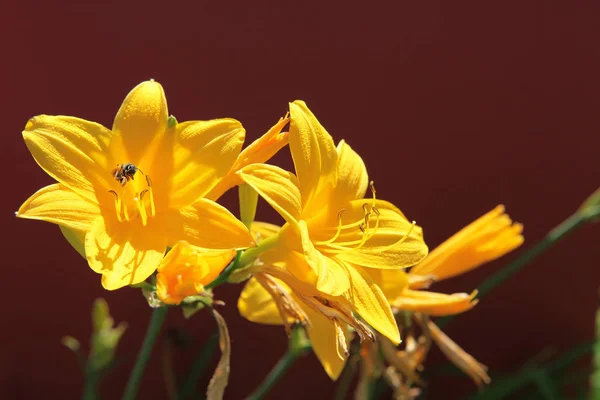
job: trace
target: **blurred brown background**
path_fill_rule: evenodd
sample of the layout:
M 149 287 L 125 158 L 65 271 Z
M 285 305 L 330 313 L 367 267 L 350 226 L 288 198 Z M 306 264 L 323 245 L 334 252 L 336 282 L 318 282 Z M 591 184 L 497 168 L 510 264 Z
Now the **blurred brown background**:
M 304 99 L 337 141 L 344 138 L 362 154 L 381 197 L 391 200 L 425 229 L 427 243 L 432 247 L 498 203 L 504 203 L 513 218 L 524 223 L 527 247 L 571 213 L 598 186 L 600 131 L 600 45 L 600 3 L 591 1 L 557 2 L 399 1 L 363 2 L 225 2 L 198 0 L 191 2 L 116 2 L 4 0 L 0 16 L 2 131 L 1 161 L 5 184 L 2 199 L 3 303 L 0 358 L 0 398 L 78 398 L 83 380 L 73 355 L 59 343 L 65 333 L 86 341 L 91 331 L 89 311 L 94 298 L 105 296 L 117 321 L 127 321 L 130 326 L 119 349 L 124 361 L 102 385 L 103 399 L 119 398 L 151 313 L 137 289 L 104 292 L 98 277 L 66 243 L 55 225 L 15 219 L 13 213 L 31 193 L 53 181 L 32 160 L 20 134 L 28 118 L 39 113 L 72 115 L 110 125 L 123 97 L 139 82 L 153 77 L 165 86 L 171 112 L 181 121 L 231 116 L 243 121 L 250 141 L 260 135 L 285 113 L 288 100 Z M 573 234 L 448 328 L 448 333 L 496 374 L 514 368 L 552 344 L 560 350 L 593 337 L 593 319 L 598 302 L 599 270 L 598 226 L 588 226 Z M 239 317 L 235 304 L 241 286 L 221 287 L 216 294 L 228 303 L 223 311 L 233 334 L 232 375 L 225 398 L 238 400 L 251 392 L 287 346 L 282 328 L 253 325 Z M 273 393 L 272 398 L 330 398 L 335 388 L 311 354 L 295 366 Z M 201 344 L 216 328 L 207 312 L 186 321 L 173 309 L 166 325 L 189 330 L 192 346 L 176 355 L 177 370 L 184 372 Z M 146 372 L 140 399 L 165 398 L 160 369 L 161 341 Z M 511 259 L 513 255 L 435 288 L 441 291 L 471 291 L 478 282 Z M 459 378 L 431 382 L 436 398 L 456 398 L 474 389 L 471 383 Z M 263 202 L 258 214 L 275 222 L 274 215 Z M 287 151 L 275 160 L 289 166 Z M 234 207 L 235 196 L 229 196 L 227 205 Z M 203 391 L 209 376 L 198 384 Z

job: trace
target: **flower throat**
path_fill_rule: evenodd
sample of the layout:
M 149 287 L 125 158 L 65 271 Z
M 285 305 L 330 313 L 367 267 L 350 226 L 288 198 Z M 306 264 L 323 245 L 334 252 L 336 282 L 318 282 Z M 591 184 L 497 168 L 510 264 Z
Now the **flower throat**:
M 152 182 L 149 175 L 145 174 L 141 169 L 130 163 L 118 164 L 116 168 L 111 171 L 111 175 L 119 184 L 122 189 L 120 190 L 121 196 L 114 190 L 108 191 L 113 194 L 115 198 L 115 210 L 118 222 L 131 221 L 139 214 L 143 226 L 146 226 L 148 222 L 148 215 L 153 217 L 156 213 L 153 193 L 152 188 Z M 137 172 L 145 176 L 147 187 L 140 190 L 139 186 L 134 179 Z M 128 207 L 133 207 L 134 211 L 130 212 Z M 151 208 L 148 214 L 147 207 Z M 131 181 L 131 185 L 126 185 Z

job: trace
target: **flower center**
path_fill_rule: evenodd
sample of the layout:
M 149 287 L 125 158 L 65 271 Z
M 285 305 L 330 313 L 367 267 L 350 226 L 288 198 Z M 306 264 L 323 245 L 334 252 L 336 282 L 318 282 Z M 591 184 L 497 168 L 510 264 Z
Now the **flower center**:
M 143 226 L 146 226 L 148 222 L 148 216 L 155 216 L 156 212 L 152 187 L 152 182 L 149 176 L 143 173 L 144 172 L 131 163 L 119 164 L 111 173 L 114 179 L 119 183 L 121 188 L 118 193 L 114 190 L 108 191 L 115 196 L 114 202 L 116 215 L 119 222 L 128 221 L 132 221 L 135 217 L 139 215 Z M 141 180 L 136 182 L 134 178 L 138 172 L 145 177 L 146 187 L 143 187 L 143 182 L 140 186 Z
M 335 234 L 331 239 L 323 241 L 316 241 L 317 245 L 327 246 L 331 251 L 340 252 L 359 249 L 364 246 L 366 242 L 374 236 L 379 227 L 381 213 L 376 206 L 376 191 L 372 180 L 369 185 L 372 193 L 372 199 L 371 204 L 365 203 L 362 205 L 363 215 L 360 219 L 345 225 L 342 220 L 344 209 L 340 210 L 337 217 L 338 221 L 338 225 Z M 338 241 L 340 234 L 344 231 L 350 231 L 357 228 L 361 231 L 361 239 L 345 241 Z M 388 246 L 386 246 L 380 251 L 385 251 L 404 242 L 411 234 L 417 222 L 413 221 L 409 230 L 402 238 Z

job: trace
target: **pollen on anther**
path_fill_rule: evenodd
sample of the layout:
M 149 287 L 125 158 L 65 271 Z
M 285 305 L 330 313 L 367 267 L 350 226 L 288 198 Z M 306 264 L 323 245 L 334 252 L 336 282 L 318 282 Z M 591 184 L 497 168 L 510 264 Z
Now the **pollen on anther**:
M 18 211 L 16 211 L 14 212 L 15 216 L 18 216 L 19 215 Z

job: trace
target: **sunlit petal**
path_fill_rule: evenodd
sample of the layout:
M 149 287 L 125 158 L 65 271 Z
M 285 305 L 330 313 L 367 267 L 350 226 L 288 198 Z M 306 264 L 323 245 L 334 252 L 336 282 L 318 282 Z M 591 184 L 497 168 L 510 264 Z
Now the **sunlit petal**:
M 389 269 L 364 268 L 363 272 L 368 274 L 383 292 L 387 299 L 390 303 L 398 297 L 409 284 L 409 275 L 402 269 L 393 270 Z
M 264 164 L 252 164 L 242 169 L 239 174 L 242 180 L 251 186 L 288 222 L 295 224 L 301 215 L 301 206 L 300 193 L 297 179 L 293 174 L 278 167 Z
M 370 325 L 376 330 L 396 344 L 400 344 L 400 334 L 394 317 L 385 295 L 381 289 L 367 273 L 363 269 L 359 268 L 348 268 L 350 275 L 350 290 L 344 295 L 347 299 L 355 308 L 357 313 Z
M 392 303 L 392 306 L 400 310 L 419 312 L 433 316 L 443 316 L 461 313 L 469 310 L 477 304 L 478 300 L 474 299 L 477 293 L 475 290 L 472 294 L 463 293 L 447 294 L 418 290 L 405 289 Z
M 114 290 L 129 285 L 140 283 L 149 277 L 158 268 L 166 249 L 167 241 L 164 235 L 157 234 L 158 226 L 151 226 L 143 227 L 139 224 L 130 223 L 126 224 L 119 223 L 116 219 L 98 217 L 94 223 L 91 230 L 85 236 L 85 252 L 89 265 L 94 271 L 103 275 L 102 282 L 105 289 Z
M 113 125 L 114 141 L 111 145 L 111 152 L 115 158 L 127 158 L 118 163 L 132 163 L 138 166 L 143 158 L 147 160 L 147 164 L 152 164 L 152 156 L 147 154 L 151 144 L 160 140 L 167 127 L 168 112 L 166 98 L 162 86 L 157 82 L 150 80 L 139 84 L 127 95 L 116 115 Z
M 61 184 L 52 184 L 41 189 L 24 202 L 17 213 L 17 217 L 21 218 L 41 220 L 61 225 L 68 228 L 81 231 L 89 231 L 94 221 L 100 214 L 101 210 L 97 203 L 88 200 Z
M 245 226 L 229 210 L 211 200 L 201 199 L 191 206 L 181 208 L 168 214 L 163 217 L 164 223 L 167 227 L 169 236 L 169 244 L 173 244 L 179 240 L 184 240 L 195 246 L 213 249 L 242 249 L 254 246 L 255 242 Z
M 327 200 L 337 178 L 337 152 L 333 141 L 330 135 L 311 112 L 303 101 L 294 101 L 290 106 L 291 123 L 289 137 L 289 145 L 298 178 L 302 201 L 302 207 L 308 215 L 316 215 L 327 204 Z
M 23 132 L 23 137 L 27 146 L 37 163 L 52 177 L 70 189 L 89 200 L 99 202 L 103 197 L 108 198 L 111 177 L 107 150 L 112 135 L 110 131 L 99 124 L 73 117 L 40 115 L 30 119 Z
M 309 307 L 303 307 L 310 322 L 310 326 L 306 329 L 315 353 L 329 377 L 333 380 L 337 380 L 343 369 L 347 359 L 347 355 L 337 349 L 336 344 L 340 339 L 348 342 L 347 337 L 339 337 L 345 333 L 341 332 L 335 325 L 333 321 Z
M 364 163 L 360 156 L 343 140 L 337 145 L 338 161 L 338 178 L 334 193 L 334 198 L 336 202 L 340 204 L 340 207 L 352 200 L 363 199 L 366 193 L 369 184 L 367 171 Z
M 255 278 L 251 278 L 246 284 L 239 297 L 238 302 L 238 309 L 241 315 L 250 321 L 257 323 L 273 325 L 284 325 L 276 305 L 272 297 Z
M 208 121 L 193 121 L 177 124 L 175 131 L 177 138 L 172 156 L 174 165 L 172 174 L 164 180 L 170 180 L 169 205 L 174 208 L 189 205 L 209 192 L 227 175 L 239 154 L 245 137 L 245 130 L 239 122 L 233 119 L 217 119 Z M 153 175 L 161 174 L 158 172 Z

